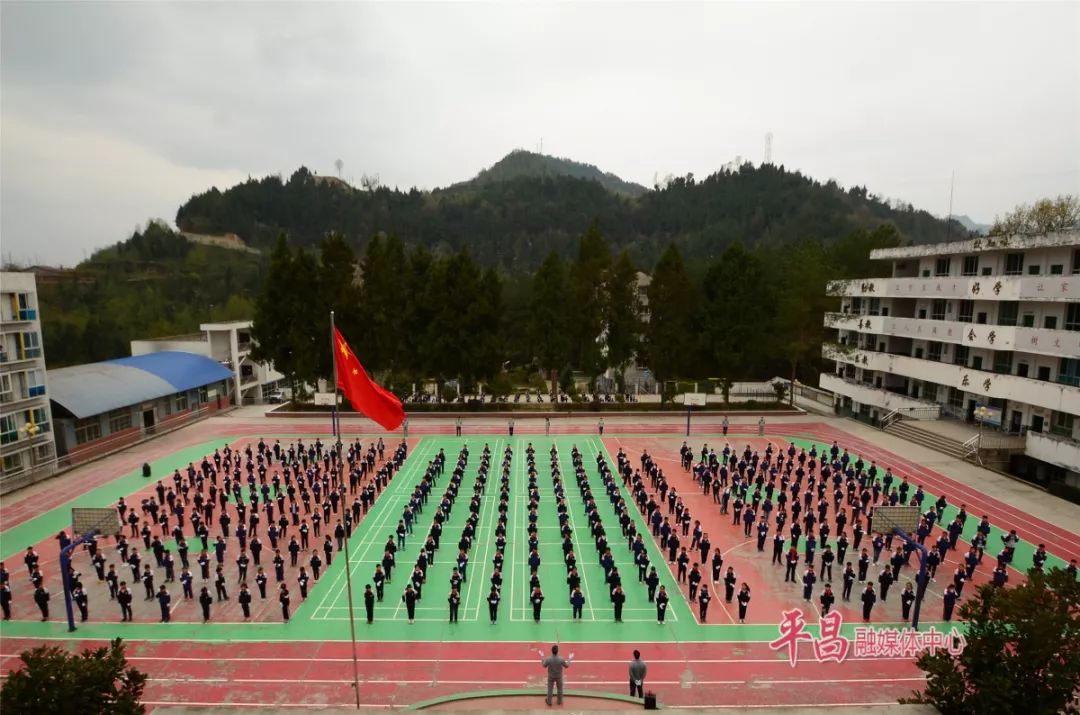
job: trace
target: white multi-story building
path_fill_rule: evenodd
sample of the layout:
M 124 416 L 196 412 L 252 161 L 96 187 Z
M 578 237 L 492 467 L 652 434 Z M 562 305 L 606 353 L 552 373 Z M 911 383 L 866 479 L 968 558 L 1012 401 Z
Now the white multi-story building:
M 35 276 L 29 272 L 1 272 L 0 277 L 0 456 L 2 463 L 0 478 L 6 482 L 17 475 L 40 471 L 52 472 L 55 467 L 55 444 L 51 411 L 47 389 L 45 363 Z
M 264 403 L 271 396 L 283 388 L 285 376 L 278 372 L 268 363 L 258 362 L 251 358 L 253 340 L 251 335 L 252 321 L 233 321 L 218 323 L 205 323 L 200 325 L 200 333 L 155 339 L 130 341 L 132 356 L 164 351 L 180 351 L 202 355 L 213 359 L 232 370 L 233 374 L 230 399 L 237 405 Z
M 836 333 L 823 348 L 823 355 L 834 362 L 834 369 L 820 376 L 820 386 L 835 393 L 838 408 L 880 419 L 897 410 L 917 416 L 941 414 L 969 421 L 976 419 L 1015 434 L 1027 434 L 1024 451 L 1039 473 L 1061 474 L 1075 480 L 1080 474 L 1080 230 L 1036 236 L 1000 236 L 871 251 L 871 259 L 891 262 L 891 277 L 830 282 L 828 293 L 842 298 L 839 312 L 825 314 L 825 325 Z

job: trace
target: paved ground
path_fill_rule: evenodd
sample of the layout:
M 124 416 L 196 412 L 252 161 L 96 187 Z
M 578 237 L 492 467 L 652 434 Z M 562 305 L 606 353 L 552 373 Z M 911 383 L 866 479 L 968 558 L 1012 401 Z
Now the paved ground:
M 360 632 L 361 684 L 367 706 L 400 705 L 458 692 L 503 687 L 539 687 L 542 675 L 532 653 L 554 641 L 577 641 L 578 667 L 569 676 L 568 687 L 621 692 L 625 674 L 626 640 L 647 644 L 651 680 L 668 704 L 699 707 L 725 703 L 797 707 L 821 703 L 873 705 L 888 703 L 920 686 L 922 676 L 904 658 L 847 660 L 843 666 L 813 662 L 810 646 L 801 646 L 798 672 L 766 644 L 777 632 L 775 614 L 787 599 L 799 600 L 737 526 L 719 516 L 676 462 L 686 424 L 684 415 L 635 417 L 604 415 L 605 432 L 601 443 L 595 416 L 552 418 L 551 429 L 562 451 L 575 443 L 583 450 L 605 449 L 610 459 L 621 446 L 632 456 L 648 448 L 726 552 L 725 558 L 752 587 L 755 596 L 747 626 L 734 625 L 730 608 L 717 597 L 704 626 L 684 601 L 678 607 L 679 625 L 653 637 L 631 624 L 622 635 L 602 621 L 611 609 L 590 598 L 593 619 L 578 632 L 552 610 L 549 622 L 534 630 L 522 605 L 507 608 L 507 618 L 520 609 L 523 619 L 508 629 L 509 639 L 463 646 L 461 635 L 442 627 L 418 644 L 402 627 L 398 612 L 385 614 L 387 632 Z M 91 621 L 75 635 L 102 640 L 118 633 L 132 640 L 132 661 L 152 675 L 147 702 L 163 707 L 171 703 L 280 706 L 348 705 L 352 680 L 347 628 L 328 622 L 341 597 L 325 600 L 345 570 L 338 558 L 311 595 L 307 625 L 301 632 L 282 633 L 275 603 L 262 604 L 255 623 L 239 624 L 234 604 L 215 605 L 215 613 L 228 622 L 203 625 L 193 609 L 183 605 L 178 623 L 160 627 L 137 601 L 137 623 L 119 624 L 103 593 L 92 594 Z M 952 507 L 965 502 L 976 521 L 985 507 L 995 525 L 1015 525 L 1025 540 L 1046 540 L 1052 552 L 1063 558 L 1080 556 L 1080 508 L 1024 484 L 909 443 L 853 421 L 809 416 L 766 416 L 766 437 L 757 436 L 757 416 L 731 415 L 731 446 L 764 449 L 766 443 L 826 446 L 833 439 L 924 486 L 930 495 L 946 494 Z M 112 504 L 119 494 L 150 493 L 137 471 L 145 460 L 154 464 L 156 474 L 167 474 L 226 442 L 244 443 L 265 437 L 326 434 L 326 418 L 263 419 L 261 408 L 242 408 L 139 446 L 0 499 L 0 552 L 23 591 L 24 570 L 20 556 L 27 543 L 36 543 L 45 560 L 56 547 L 50 536 L 63 527 L 72 499 Z M 47 638 L 77 646 L 60 622 L 39 623 L 23 592 L 13 621 L 0 627 L 0 672 L 16 667 L 18 650 Z M 418 416 L 410 421 L 410 443 L 415 451 L 434 444 L 456 449 L 452 420 Z M 540 484 L 549 483 L 544 420 L 516 417 L 514 441 L 515 469 L 528 441 L 537 443 Z M 497 455 L 510 440 L 505 419 L 480 416 L 463 420 L 465 437 L 475 451 L 486 438 Z M 719 415 L 695 415 L 689 444 L 722 446 Z M 374 429 L 369 421 L 348 419 L 343 430 L 367 442 Z M 885 622 L 896 619 L 892 600 L 875 612 Z M 395 483 L 406 485 L 416 468 L 407 465 Z M 370 564 L 355 558 L 358 576 L 365 576 Z M 623 576 L 631 588 L 639 586 L 631 573 Z M 681 632 L 689 627 L 704 629 L 696 636 Z M 353 538 L 363 543 L 366 523 Z M 854 612 L 839 604 L 850 623 Z M 941 608 L 930 600 L 928 614 Z M 1030 559 L 1030 543 L 1020 560 Z M 674 585 L 679 601 L 686 596 Z

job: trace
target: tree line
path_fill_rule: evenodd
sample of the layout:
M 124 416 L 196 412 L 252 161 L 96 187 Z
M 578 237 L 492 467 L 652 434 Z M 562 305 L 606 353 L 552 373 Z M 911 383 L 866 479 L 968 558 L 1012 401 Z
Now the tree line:
M 269 258 L 264 284 L 255 301 L 254 336 L 259 345 L 256 357 L 272 361 L 278 370 L 300 384 L 331 376 L 329 311 L 365 366 L 403 395 L 419 380 L 460 381 L 467 390 L 496 378 L 512 367 L 556 380 L 574 370 L 592 379 L 610 370 L 621 371 L 632 362 L 650 369 L 657 380 L 723 378 L 733 381 L 788 373 L 815 382 L 823 331 L 823 313 L 833 301 L 824 294 L 828 280 L 879 275 L 889 267 L 870 263 L 869 250 L 901 244 L 893 226 L 854 231 L 836 241 L 804 240 L 787 246 L 748 248 L 736 241 L 716 259 L 705 264 L 687 261 L 677 244 L 670 243 L 654 265 L 645 266 L 648 279 L 639 286 L 639 270 L 626 249 L 616 252 L 595 219 L 577 238 L 575 253 L 568 259 L 551 249 L 533 274 L 505 275 L 481 264 L 466 247 L 439 256 L 422 245 L 407 246 L 398 236 L 377 234 L 359 257 L 341 233 L 329 233 L 313 251 L 280 235 Z

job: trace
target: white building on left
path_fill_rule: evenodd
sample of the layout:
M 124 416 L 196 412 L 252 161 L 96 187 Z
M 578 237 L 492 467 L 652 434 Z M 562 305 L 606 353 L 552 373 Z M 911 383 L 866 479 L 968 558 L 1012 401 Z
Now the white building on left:
M 133 356 L 166 351 L 177 351 L 193 353 L 211 358 L 231 370 L 233 375 L 230 385 L 230 399 L 233 404 L 240 405 L 262 404 L 272 401 L 284 388 L 286 383 L 285 376 L 274 369 L 271 364 L 254 360 L 251 355 L 254 344 L 252 333 L 253 320 L 201 324 L 197 333 L 162 338 L 131 341 L 131 352 Z
M 45 359 L 38 304 L 35 274 L 28 272 L 0 272 L 0 482 L 33 472 L 52 472 L 55 468 L 55 440 L 46 377 Z

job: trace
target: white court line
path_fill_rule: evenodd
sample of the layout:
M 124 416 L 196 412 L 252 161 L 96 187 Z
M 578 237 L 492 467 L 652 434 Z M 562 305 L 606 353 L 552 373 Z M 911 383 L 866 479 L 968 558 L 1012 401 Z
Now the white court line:
M 484 576 L 494 532 L 495 519 L 491 518 L 489 537 L 484 545 L 484 556 L 474 567 L 474 577 L 468 581 L 467 595 L 464 599 L 465 606 L 466 620 L 473 621 L 478 621 L 480 617 L 481 606 L 485 600 L 486 596 L 482 582 Z M 484 508 L 487 501 L 495 502 L 496 498 L 490 489 L 492 472 L 490 468 L 484 488 L 485 496 L 481 498 L 481 507 L 475 536 L 478 541 L 485 526 L 483 518 Z M 476 581 L 481 581 L 480 594 L 472 620 L 468 616 L 473 586 Z M 492 455 L 497 455 L 502 440 L 496 440 Z M 495 514 L 498 510 L 497 503 L 493 507 L 489 507 Z M 475 489 L 476 478 L 472 483 Z M 479 467 L 476 474 L 479 476 Z
M 760 680 L 756 679 L 694 680 L 690 686 L 725 685 L 805 685 L 857 683 L 925 682 L 925 677 L 904 677 L 900 678 L 814 679 L 778 679 Z M 271 678 L 221 678 L 149 677 L 149 682 L 176 683 L 197 683 L 278 684 L 353 684 L 353 679 L 324 679 L 302 678 L 277 679 Z M 508 680 L 478 679 L 384 679 L 380 678 L 368 680 L 361 677 L 360 682 L 364 684 L 413 685 L 498 685 L 519 686 L 529 681 L 524 679 Z M 566 687 L 594 685 L 625 685 L 625 679 L 607 680 L 567 681 Z M 648 679 L 649 685 L 682 686 L 682 680 L 658 680 Z
M 588 620 L 592 623 L 596 621 L 595 611 L 593 607 L 593 599 L 589 588 L 587 575 L 591 569 L 586 568 L 581 574 L 582 583 L 584 586 L 586 600 L 586 604 L 589 614 Z M 575 555 L 583 560 L 586 556 L 578 554 L 581 542 L 579 532 L 573 512 L 568 503 L 567 508 L 567 512 L 572 531 L 575 537 Z M 563 469 L 563 455 L 562 451 L 558 451 L 558 462 L 561 474 L 574 474 L 574 483 L 570 485 L 573 488 L 581 489 L 577 486 L 576 473 L 573 467 L 573 460 L 572 451 L 570 456 L 571 464 L 571 471 L 566 473 Z M 562 479 L 565 494 L 566 488 L 568 481 L 568 477 Z M 554 476 L 549 467 L 549 476 L 551 476 L 554 487 Z M 584 508 L 584 502 L 578 495 L 577 500 L 581 502 L 582 508 Z M 567 498 L 568 502 L 570 498 L 568 494 Z
M 357 662 L 386 663 L 484 663 L 535 664 L 537 659 L 473 658 L 398 658 L 388 657 L 368 658 L 358 657 Z M 789 661 L 783 656 L 778 658 L 758 659 L 739 658 L 723 659 L 649 659 L 648 663 L 663 664 L 725 664 L 730 663 L 785 664 Z M 252 657 L 215 657 L 211 658 L 201 657 L 137 656 L 127 655 L 126 659 L 132 661 L 221 662 L 252 662 Z M 276 662 L 321 663 L 352 663 L 352 657 L 329 658 L 325 657 L 305 658 L 275 656 L 271 659 Z M 914 663 L 909 657 L 875 657 L 859 658 L 849 657 L 844 661 L 902 661 L 908 663 Z M 626 659 L 578 659 L 574 662 L 596 664 L 626 664 Z M 5 654 L 1 658 L 20 658 L 20 654 Z

